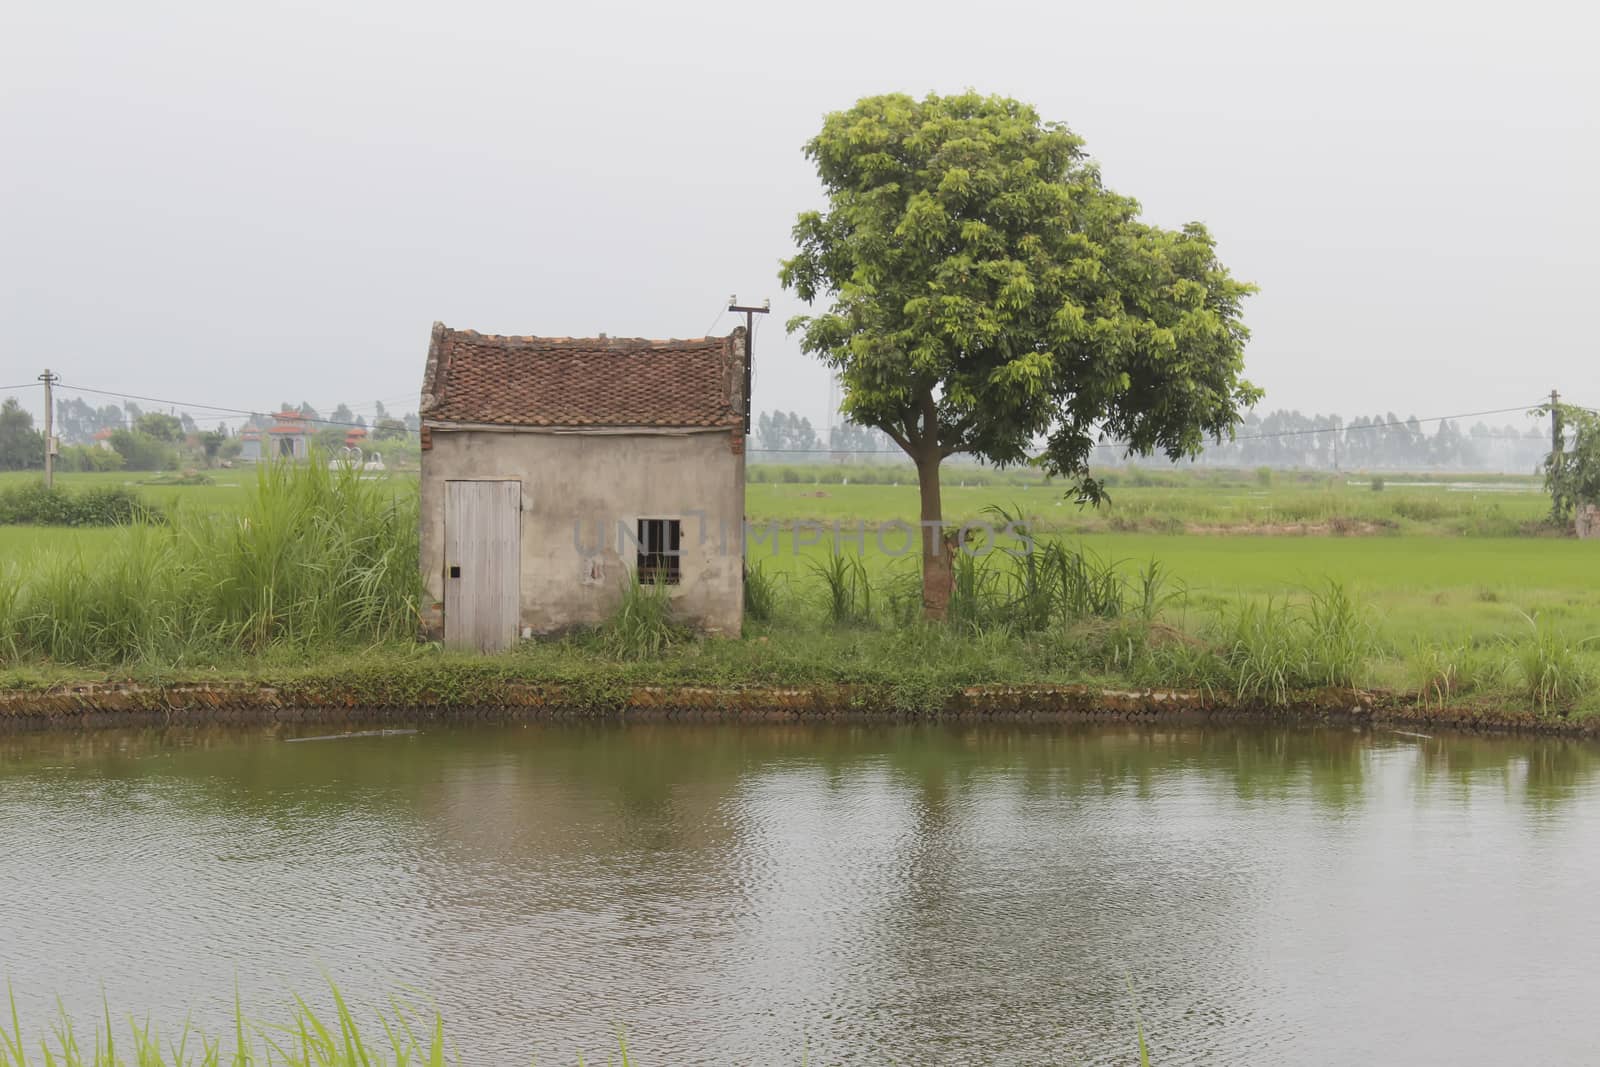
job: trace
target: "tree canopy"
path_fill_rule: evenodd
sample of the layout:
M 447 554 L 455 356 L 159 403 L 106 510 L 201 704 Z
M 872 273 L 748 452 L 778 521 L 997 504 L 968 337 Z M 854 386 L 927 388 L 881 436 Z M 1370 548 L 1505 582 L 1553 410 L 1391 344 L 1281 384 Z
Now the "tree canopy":
M 1576 509 L 1584 505 L 1600 502 L 1600 415 L 1587 409 L 1566 405 L 1560 405 L 1554 409 L 1560 430 L 1556 448 L 1548 454 L 1544 466 L 1546 487 L 1552 498 L 1552 517 L 1559 522 L 1570 522 Z M 1540 414 L 1552 414 L 1551 407 L 1539 408 Z
M 1102 434 L 1124 442 L 1130 454 L 1195 455 L 1207 437 L 1226 437 L 1260 392 L 1241 378 L 1246 333 L 1240 306 L 1253 287 L 1233 279 L 1217 258 L 1213 239 L 1198 222 L 1171 231 L 1140 221 L 1138 202 L 1107 189 L 1077 135 L 1018 101 L 969 93 L 947 97 L 876 96 L 825 118 L 821 132 L 806 145 L 827 194 L 826 210 L 802 213 L 794 229 L 798 252 L 781 266 L 782 283 L 822 310 L 789 321 L 804 349 L 837 370 L 845 392 L 841 408 L 850 421 L 880 428 L 916 461 L 922 483 L 924 524 L 940 520 L 937 473 L 942 458 L 964 451 L 1001 465 L 1035 460 L 1092 500 L 1100 496 L 1089 461 Z M 936 542 L 924 538 L 925 600 L 930 615 L 941 612 Z
M 12 470 L 42 468 L 44 456 L 44 442 L 42 434 L 35 430 L 31 413 L 24 409 L 15 398 L 7 398 L 0 406 L 0 470 Z

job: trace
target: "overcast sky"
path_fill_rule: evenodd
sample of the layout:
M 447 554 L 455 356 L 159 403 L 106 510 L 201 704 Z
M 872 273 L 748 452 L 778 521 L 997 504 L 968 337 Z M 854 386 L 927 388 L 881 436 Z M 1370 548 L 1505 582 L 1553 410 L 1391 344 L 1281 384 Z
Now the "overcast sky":
M 773 314 L 757 335 L 757 409 L 782 406 L 826 422 L 827 378 L 782 332 L 798 304 L 775 279 L 795 214 L 819 203 L 819 186 L 800 149 L 825 114 L 873 93 L 977 90 L 1016 96 L 1083 135 L 1113 189 L 1139 198 L 1154 223 L 1206 222 L 1233 272 L 1262 288 L 1247 305 L 1249 377 L 1267 389 L 1266 408 L 1435 415 L 1529 403 L 1558 386 L 1574 400 L 1600 406 L 1600 356 L 1590 312 L 1600 285 L 1600 152 L 1595 8 L 1591 4 L 1213 3 L 870 4 L 429 2 L 38 0 L 8 4 L 0 21 L 0 387 L 31 380 L 46 364 L 77 385 L 251 409 L 286 400 L 414 409 L 431 322 L 506 334 L 693 336 L 730 329 L 725 298 L 772 299 Z

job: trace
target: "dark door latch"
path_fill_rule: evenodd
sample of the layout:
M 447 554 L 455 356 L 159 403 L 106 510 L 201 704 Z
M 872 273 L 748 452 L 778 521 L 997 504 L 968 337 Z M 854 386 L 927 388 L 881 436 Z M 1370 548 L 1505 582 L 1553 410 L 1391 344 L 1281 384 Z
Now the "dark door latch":
M 455 579 L 459 579 L 461 576 L 461 569 L 459 565 L 452 565 L 449 569 L 450 573 L 449 574 L 450 578 Z

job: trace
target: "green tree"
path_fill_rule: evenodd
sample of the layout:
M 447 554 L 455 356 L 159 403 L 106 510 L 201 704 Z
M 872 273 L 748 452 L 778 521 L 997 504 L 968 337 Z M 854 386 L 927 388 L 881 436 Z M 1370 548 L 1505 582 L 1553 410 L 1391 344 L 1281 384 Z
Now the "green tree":
M 1174 459 L 1198 454 L 1207 435 L 1221 441 L 1261 393 L 1241 378 L 1245 340 L 1239 307 L 1253 287 L 1233 279 L 1216 257 L 1213 240 L 1198 222 L 1172 232 L 1139 221 L 1139 203 L 1106 189 L 1077 136 L 1014 100 L 970 94 L 948 97 L 878 96 L 826 117 L 821 132 L 806 145 L 827 194 L 827 210 L 803 213 L 793 229 L 799 252 L 781 266 L 782 283 L 809 303 L 827 300 L 826 310 L 789 321 L 805 349 L 837 371 L 845 391 L 841 409 L 851 421 L 883 430 L 916 463 L 921 491 L 924 609 L 929 617 L 942 617 L 949 598 L 951 562 L 937 531 L 942 519 L 939 466 L 950 455 L 967 452 L 1001 466 L 1033 460 L 1092 502 L 1103 496 L 1088 463 L 1101 434 L 1123 441 L 1129 455 L 1160 451 Z
M 178 453 L 171 443 L 137 430 L 133 431 L 119 429 L 114 431 L 110 440 L 113 450 L 123 458 L 126 469 L 138 471 L 174 470 L 178 465 Z
M 228 435 L 219 429 L 202 433 L 199 438 L 200 444 L 207 461 L 208 466 L 214 465 L 218 459 L 223 445 L 228 441 Z
M 347 430 L 340 426 L 323 426 L 314 430 L 312 437 L 313 445 L 325 459 L 333 456 L 344 449 Z
M 14 470 L 42 468 L 44 461 L 44 443 L 42 434 L 34 429 L 33 416 L 14 398 L 7 398 L 0 407 L 0 470 Z
M 407 428 L 404 422 L 393 418 L 386 417 L 378 420 L 372 434 L 374 440 L 404 439 L 407 434 Z
M 180 419 L 171 415 L 152 412 L 138 417 L 134 424 L 134 430 L 158 441 L 172 443 L 179 441 L 183 434 L 183 427 Z
M 1600 415 L 1582 408 L 1560 404 L 1554 411 L 1558 428 L 1556 448 L 1547 455 L 1544 466 L 1546 488 L 1552 499 L 1552 519 L 1562 523 L 1571 521 L 1577 507 L 1600 502 Z M 1542 417 L 1552 414 L 1552 408 L 1548 405 L 1537 410 Z M 1569 435 L 1574 437 L 1568 445 Z

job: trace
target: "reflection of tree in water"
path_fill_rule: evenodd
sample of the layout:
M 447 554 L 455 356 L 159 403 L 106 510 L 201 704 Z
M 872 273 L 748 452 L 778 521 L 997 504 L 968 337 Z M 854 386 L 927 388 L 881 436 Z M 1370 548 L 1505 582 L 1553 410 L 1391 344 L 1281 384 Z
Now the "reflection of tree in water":
M 1254 726 L 1158 726 L 978 723 L 870 724 L 784 723 L 780 724 L 584 723 L 423 725 L 417 736 L 281 745 L 284 736 L 339 732 L 340 726 L 213 726 L 0 735 L 0 768 L 13 775 L 48 765 L 56 776 L 135 781 L 162 778 L 185 780 L 182 797 L 216 807 L 252 810 L 293 800 L 298 810 L 371 807 L 395 815 L 437 792 L 439 765 L 494 760 L 504 773 L 494 789 L 515 787 L 518 771 L 583 782 L 587 794 L 607 797 L 629 832 L 655 834 L 657 846 L 673 845 L 698 820 L 675 815 L 713 805 L 741 778 L 786 761 L 799 761 L 841 788 L 865 761 L 883 762 L 934 797 L 999 769 L 1011 773 L 1028 793 L 1080 795 L 1129 791 L 1146 798 L 1159 778 L 1179 770 L 1229 783 L 1238 797 L 1254 800 L 1288 798 L 1306 784 L 1319 802 L 1341 808 L 1362 798 L 1375 750 L 1415 747 L 1424 782 L 1442 778 L 1464 786 L 1488 778 L 1525 784 L 1527 798 L 1558 803 L 1592 780 L 1600 763 L 1600 745 L 1577 740 L 1438 734 L 1426 739 L 1340 727 L 1279 729 Z
M 1600 766 L 1600 746 L 1593 742 L 1557 738 L 1473 737 L 1442 733 L 1416 742 L 1420 771 L 1416 782 L 1419 790 L 1432 789 L 1444 782 L 1466 791 L 1487 785 L 1520 794 L 1526 802 L 1542 808 L 1558 807 L 1580 795 L 1584 787 L 1593 781 Z

